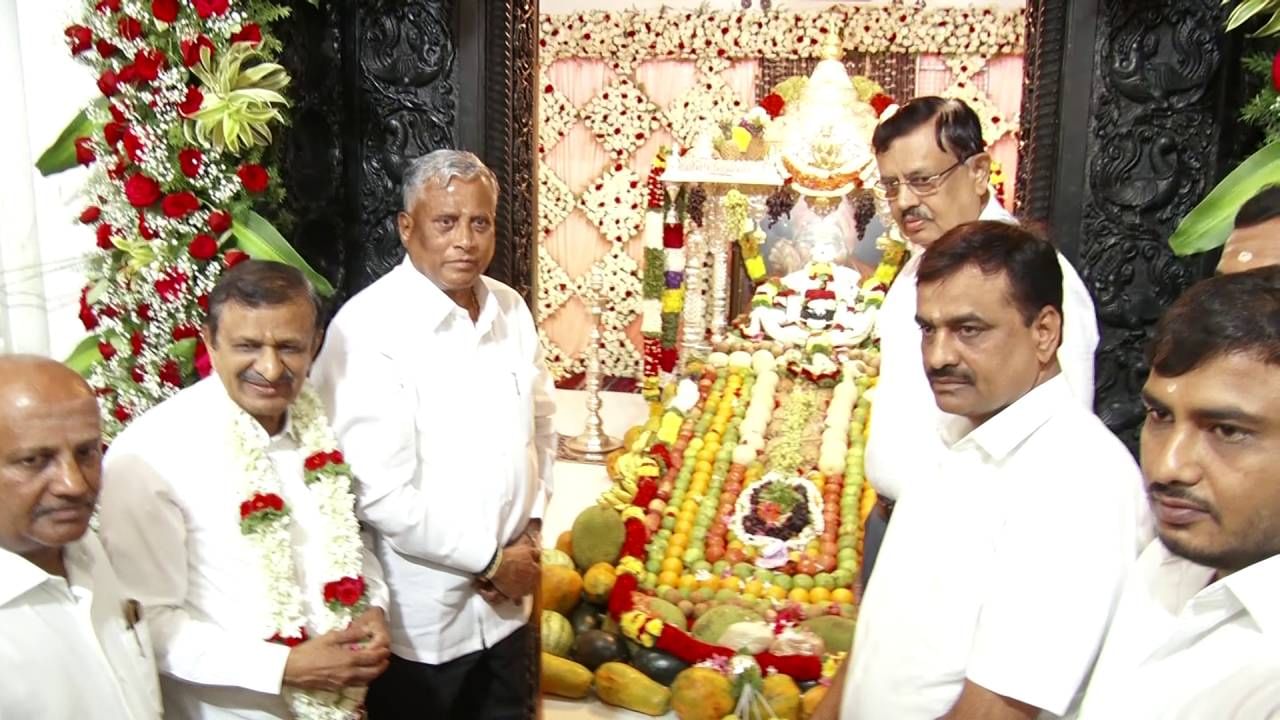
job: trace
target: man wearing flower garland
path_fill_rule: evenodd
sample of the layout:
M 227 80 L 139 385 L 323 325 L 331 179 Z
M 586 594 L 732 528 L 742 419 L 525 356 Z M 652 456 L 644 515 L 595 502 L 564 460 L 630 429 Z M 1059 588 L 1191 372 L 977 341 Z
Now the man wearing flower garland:
M 151 619 L 167 718 L 323 718 L 333 720 L 357 717 L 365 686 L 387 667 L 389 637 L 383 614 L 388 599 L 378 564 L 363 542 L 355 512 L 354 482 L 320 402 L 305 380 L 321 340 L 322 303 L 301 272 L 284 264 L 249 260 L 225 271 L 209 295 L 209 312 L 203 332 L 215 374 L 150 410 L 119 435 L 106 457 L 101 522 L 104 541 L 126 587 L 139 598 Z
M 495 176 L 470 152 L 439 150 L 414 160 L 406 170 L 398 229 L 407 254 L 403 263 L 350 300 L 335 318 L 316 368 L 316 379 L 360 479 L 360 517 L 376 531 L 377 549 L 392 591 L 390 618 L 393 657 L 388 672 L 370 688 L 369 709 L 373 720 L 401 718 L 531 718 L 536 700 L 529 596 L 537 588 L 540 520 L 549 495 L 556 442 L 550 379 L 542 363 L 540 345 L 529 308 L 513 289 L 482 275 L 494 255 L 498 185 Z
M 869 573 L 888 512 L 909 483 L 931 473 L 944 447 L 932 429 L 940 415 L 921 366 L 920 331 L 914 320 L 917 272 L 923 251 L 954 226 L 977 220 L 1017 222 L 999 203 L 989 185 L 990 156 L 986 152 L 980 119 L 962 100 L 920 96 L 880 121 L 872 138 L 882 188 L 894 217 L 913 250 L 885 297 L 876 323 L 881 339 L 881 368 L 866 450 L 866 475 L 886 503 L 868 519 L 868 560 L 863 573 Z M 1092 408 L 1095 347 L 1098 341 L 1095 309 L 1088 291 L 1068 261 L 1058 253 L 1063 283 L 1063 331 L 1058 356 L 1064 377 L 1083 408 Z
M 1280 267 L 1272 266 L 1223 275 L 1195 285 L 1180 297 L 1159 322 L 1149 352 L 1151 371 L 1143 390 L 1146 418 L 1141 437 L 1141 462 L 1158 535 L 1133 566 L 1085 696 L 1080 717 L 1087 720 L 1130 719 L 1271 718 L 1280 716 L 1280 632 L 1276 612 L 1280 583 L 1280 487 L 1275 461 L 1280 452 Z
M 1081 407 L 1059 366 L 1063 297 L 1060 262 L 1051 244 L 1012 224 L 978 221 L 953 228 L 925 251 L 918 272 L 916 321 L 921 330 L 923 366 L 939 409 L 945 414 L 937 429 L 946 448 L 934 472 L 914 478 L 900 499 L 861 607 L 851 655 L 820 716 L 831 718 L 837 701 L 843 718 L 1023 720 L 1073 711 L 1102 641 L 1128 567 L 1152 534 L 1139 472 L 1125 446 L 1090 412 Z
M 160 717 L 161 706 L 154 657 L 147 635 L 147 623 L 134 601 L 128 600 L 96 535 L 89 528 L 101 478 L 101 438 L 98 408 L 94 393 L 78 374 L 49 359 L 25 356 L 0 356 L 0 678 L 4 678 L 0 701 L 0 718 L 102 718 L 106 720 L 152 720 Z

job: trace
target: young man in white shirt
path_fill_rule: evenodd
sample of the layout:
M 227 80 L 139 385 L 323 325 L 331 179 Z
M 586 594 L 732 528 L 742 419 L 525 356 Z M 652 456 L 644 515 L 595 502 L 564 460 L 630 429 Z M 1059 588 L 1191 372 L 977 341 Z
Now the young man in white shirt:
M 0 687 L 0 718 L 39 718 L 43 720 L 157 720 L 162 713 L 154 657 L 141 611 L 124 593 L 96 535 L 88 530 L 101 479 L 101 437 L 97 402 L 92 389 L 71 369 L 48 359 L 23 356 L 0 356 Z
M 1148 413 L 1141 437 L 1141 458 L 1158 539 L 1148 546 L 1132 569 L 1085 697 L 1080 717 L 1101 719 L 1234 718 L 1246 719 L 1280 717 L 1280 476 L 1276 475 L 1280 446 L 1280 267 L 1274 266 L 1208 279 L 1185 292 L 1159 322 L 1150 351 L 1151 372 L 1142 394 Z
M 160 669 L 166 717 L 208 720 L 291 718 L 319 705 L 329 718 L 357 718 L 365 686 L 385 669 L 390 649 L 383 611 L 388 599 L 378 564 L 360 537 L 351 478 L 315 393 L 304 385 L 323 327 L 321 302 L 301 271 L 279 263 L 247 260 L 225 271 L 209 294 L 209 312 L 202 335 L 215 373 L 141 415 L 115 439 L 106 457 L 100 521 L 104 543 L 124 583 L 148 612 Z
M 334 318 L 315 374 L 360 481 L 360 517 L 373 529 L 391 590 L 392 667 L 370 688 L 369 711 L 376 720 L 407 718 L 475 719 L 532 717 L 536 700 L 534 635 L 528 626 L 532 593 L 538 587 L 539 524 L 550 493 L 556 438 L 552 424 L 551 385 L 530 311 L 516 291 L 482 274 L 494 255 L 497 178 L 471 152 L 439 150 L 414 160 L 406 170 L 399 230 L 407 255 L 403 263 L 351 299 Z
M 916 307 L 916 275 L 922 251 L 955 226 L 976 220 L 1017 222 L 998 202 L 989 185 L 990 156 L 986 152 L 979 117 L 961 100 L 925 97 L 912 100 L 877 126 L 872 139 L 882 186 L 895 220 L 912 247 L 912 253 L 888 292 L 876 321 L 881 340 L 881 374 L 877 387 L 866 453 L 866 474 L 885 503 L 868 521 L 868 573 L 875 558 L 875 545 L 892 504 L 915 478 L 932 473 L 944 448 L 933 430 L 940 415 L 921 367 L 920 333 L 914 319 Z M 1088 291 L 1068 261 L 1058 253 L 1062 279 L 1062 342 L 1057 355 L 1064 376 L 1082 408 L 1092 409 L 1094 353 L 1098 340 L 1095 309 Z
M 1228 274 L 1280 263 L 1280 185 L 1269 185 L 1258 192 L 1241 206 L 1234 220 L 1234 227 L 1225 244 L 1217 268 L 1217 274 Z
M 919 268 L 916 320 L 921 329 L 924 370 L 939 408 L 947 415 L 939 427 L 947 449 L 937 469 L 914 479 L 901 496 L 861 608 L 851 656 L 827 698 L 842 701 L 840 717 L 859 720 L 1020 719 L 1068 713 L 1092 666 L 1127 567 L 1149 535 L 1139 473 L 1129 453 L 1096 417 L 1080 406 L 1058 365 L 1063 298 L 1060 264 L 1052 246 L 1019 227 L 999 222 L 974 222 L 954 228 L 926 250 Z

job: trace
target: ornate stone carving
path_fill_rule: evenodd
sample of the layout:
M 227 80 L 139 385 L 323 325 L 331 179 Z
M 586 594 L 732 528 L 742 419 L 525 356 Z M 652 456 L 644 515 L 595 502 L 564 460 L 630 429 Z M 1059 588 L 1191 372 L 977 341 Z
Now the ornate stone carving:
M 1173 257 L 1166 240 L 1182 216 L 1209 191 L 1218 175 L 1218 145 L 1222 122 L 1212 83 L 1223 60 L 1222 8 L 1216 0 L 1146 3 L 1129 0 L 1103 0 L 1098 17 L 1094 79 L 1087 159 L 1087 188 L 1079 237 L 1082 274 L 1095 294 L 1102 336 L 1097 357 L 1097 411 L 1108 425 L 1133 447 L 1142 417 L 1138 396 L 1148 370 L 1143 353 L 1152 327 L 1165 308 L 1202 273 L 1198 263 Z

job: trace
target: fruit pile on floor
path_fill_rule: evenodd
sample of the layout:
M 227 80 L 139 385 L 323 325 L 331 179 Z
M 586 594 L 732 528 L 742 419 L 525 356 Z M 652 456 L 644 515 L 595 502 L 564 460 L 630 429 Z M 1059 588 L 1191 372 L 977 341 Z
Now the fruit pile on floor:
M 825 689 L 821 682 L 852 644 L 863 524 L 874 497 L 863 478 L 863 440 L 870 407 L 864 391 L 874 383 L 876 362 L 848 361 L 839 377 L 820 384 L 782 369 L 768 350 L 714 354 L 657 409 L 647 425 L 628 433 L 626 446 L 608 465 L 614 484 L 543 557 L 543 692 L 568 697 L 585 697 L 592 687 L 604 702 L 657 716 L 673 709 L 682 720 L 733 717 L 803 718 Z

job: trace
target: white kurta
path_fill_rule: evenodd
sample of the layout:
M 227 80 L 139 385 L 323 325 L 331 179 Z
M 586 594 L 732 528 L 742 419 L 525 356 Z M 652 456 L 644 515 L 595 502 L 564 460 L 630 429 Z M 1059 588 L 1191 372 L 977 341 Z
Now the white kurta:
M 923 368 L 920 331 L 915 319 L 917 306 L 916 275 L 923 253 L 917 251 L 905 264 L 887 294 L 877 319 L 877 326 L 881 339 L 880 379 L 874 391 L 875 399 L 866 451 L 866 474 L 878 493 L 892 499 L 899 499 L 908 482 L 935 469 L 944 447 L 933 429 L 944 414 L 938 409 Z M 1096 315 L 1092 299 L 1073 266 L 1059 253 L 1063 277 L 1063 336 L 1058 356 L 1062 372 L 1082 407 L 1092 410 L 1094 386 L 1094 354 L 1098 341 Z M 1017 223 L 1015 219 L 995 200 L 994 194 L 978 219 Z
M 1127 450 L 1096 417 L 1082 409 L 1061 374 L 1045 382 L 976 429 L 962 419 L 946 420 L 948 449 L 938 471 L 916 477 L 898 502 L 861 607 L 842 705 L 844 717 L 856 719 L 932 720 L 946 713 L 957 700 L 966 680 L 1058 715 L 1068 712 L 1089 674 L 1130 564 L 1152 535 L 1140 472 Z
M 286 718 L 289 713 L 282 694 L 283 673 L 290 648 L 267 641 L 270 616 L 258 553 L 241 535 L 239 505 L 245 500 L 242 462 L 232 452 L 232 414 L 237 409 L 215 374 L 170 398 L 134 421 L 114 442 L 105 458 L 100 518 L 103 540 L 126 589 L 141 601 L 149 614 L 160 672 L 167 718 L 246 719 Z M 285 501 L 291 512 L 295 560 L 308 610 L 322 602 L 323 573 L 325 548 L 312 541 L 308 531 L 320 523 L 318 504 L 304 481 L 302 453 L 286 429 L 268 440 L 267 454 L 280 474 Z M 374 605 L 387 606 L 386 588 L 371 550 L 365 552 L 364 573 Z
M 1228 718 L 1250 720 L 1280 716 L 1280 556 L 1274 556 L 1214 582 L 1214 571 L 1173 555 L 1158 540 L 1150 544 L 1132 570 L 1083 703 L 1080 718 L 1103 720 L 1114 718 L 1163 720 L 1169 718 Z
M 154 655 L 148 638 L 146 614 L 131 626 L 126 606 L 128 596 L 123 592 L 98 538 L 90 530 L 83 538 L 64 547 L 64 559 L 68 578 L 48 574 L 19 555 L 0 549 L 0 718 L 54 720 L 155 720 L 162 715 Z
M 529 603 L 494 608 L 473 590 L 472 583 L 498 549 L 517 538 L 532 518 L 541 518 L 550 493 L 556 442 L 551 380 L 541 360 L 541 350 L 531 313 L 515 290 L 486 277 L 475 286 L 481 310 L 475 322 L 407 260 L 350 300 L 335 317 L 312 375 L 331 413 L 347 457 L 359 478 L 360 518 L 376 531 L 377 550 L 391 590 L 390 620 L 393 652 L 402 658 L 437 665 L 500 642 L 528 621 Z

